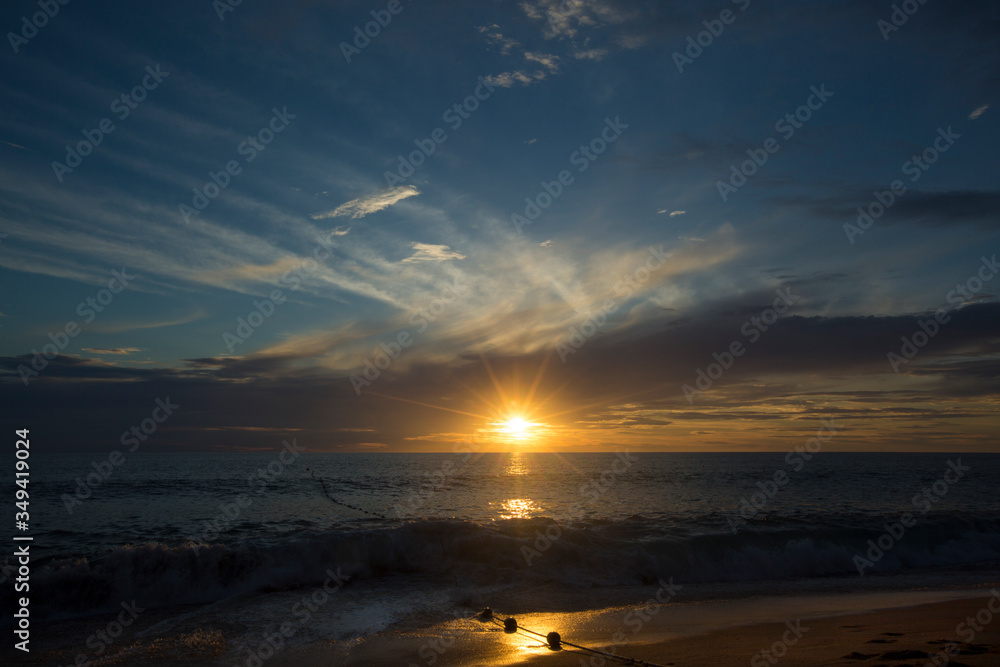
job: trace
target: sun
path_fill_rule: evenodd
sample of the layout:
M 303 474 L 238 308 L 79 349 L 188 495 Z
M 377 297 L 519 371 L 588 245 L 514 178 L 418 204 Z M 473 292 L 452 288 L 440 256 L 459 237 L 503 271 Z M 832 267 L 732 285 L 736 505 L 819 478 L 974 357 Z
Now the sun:
M 516 415 L 507 417 L 501 421 L 492 422 L 493 432 L 503 440 L 519 442 L 534 440 L 539 434 L 539 430 L 542 425 L 529 421 L 521 416 Z
M 525 437 L 530 431 L 532 424 L 520 417 L 513 417 L 503 423 L 504 431 L 516 437 Z

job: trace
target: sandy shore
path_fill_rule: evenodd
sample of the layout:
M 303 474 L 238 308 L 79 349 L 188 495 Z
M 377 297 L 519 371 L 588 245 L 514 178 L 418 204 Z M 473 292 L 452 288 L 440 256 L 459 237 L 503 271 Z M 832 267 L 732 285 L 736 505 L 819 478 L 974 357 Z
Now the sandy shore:
M 643 620 L 633 607 L 572 614 L 531 614 L 518 618 L 519 625 L 544 634 L 556 629 L 563 640 L 660 665 L 724 666 L 807 665 L 946 665 L 986 666 L 1000 664 L 1000 612 L 1000 593 L 912 605 L 929 599 L 955 597 L 956 592 L 911 594 L 831 596 L 819 598 L 766 599 L 663 606 Z M 389 633 L 366 640 L 338 658 L 338 665 L 525 665 L 553 667 L 605 664 L 601 659 L 569 647 L 554 652 L 533 636 L 505 633 L 501 627 L 472 620 L 457 620 L 419 631 Z M 288 664 L 308 666 L 330 665 L 331 652 L 316 648 L 296 655 Z M 861 613 L 851 611 L 852 607 L 872 609 Z
M 1000 664 L 1000 591 L 983 589 L 976 591 L 933 591 L 764 598 L 696 603 L 682 602 L 646 607 L 621 607 L 574 613 L 528 614 L 516 617 L 520 626 L 543 633 L 558 631 L 564 641 L 659 665 L 748 665 L 755 667 L 773 665 L 953 665 L 987 666 Z M 523 633 L 508 634 L 499 626 L 468 618 L 422 627 L 418 619 L 359 641 L 315 643 L 302 650 L 284 649 L 260 664 L 314 667 L 337 665 L 391 665 L 438 667 L 442 665 L 525 665 L 553 667 L 612 664 L 568 646 L 555 652 L 540 639 Z M 204 615 L 188 624 L 174 624 L 170 633 L 156 633 L 157 619 L 149 615 L 106 653 L 89 665 L 201 665 L 217 667 L 248 664 L 226 640 L 230 627 L 208 627 Z M 95 619 L 49 626 L 38 625 L 31 655 L 3 650 L 4 664 L 71 665 L 86 637 L 78 633 L 92 630 Z

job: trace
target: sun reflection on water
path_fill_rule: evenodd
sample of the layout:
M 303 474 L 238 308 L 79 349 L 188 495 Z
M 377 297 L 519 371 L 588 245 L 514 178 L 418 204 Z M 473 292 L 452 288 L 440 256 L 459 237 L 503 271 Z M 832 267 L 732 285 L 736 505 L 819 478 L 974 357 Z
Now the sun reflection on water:
M 507 456 L 503 472 L 503 476 L 517 476 L 524 475 L 530 472 L 527 463 L 527 457 L 519 453 L 513 453 Z
M 500 505 L 500 513 L 499 515 L 501 519 L 520 519 L 529 518 L 534 515 L 540 513 L 542 509 L 530 499 L 524 498 L 514 498 L 503 501 Z

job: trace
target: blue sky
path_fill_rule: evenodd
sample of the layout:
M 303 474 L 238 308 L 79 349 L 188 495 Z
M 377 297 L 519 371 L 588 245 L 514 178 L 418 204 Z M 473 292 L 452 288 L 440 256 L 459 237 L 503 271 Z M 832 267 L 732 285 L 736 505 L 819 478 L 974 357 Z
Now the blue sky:
M 0 354 L 4 393 L 25 418 L 84 415 L 85 422 L 59 437 L 66 448 L 107 448 L 162 395 L 186 404 L 148 446 L 165 449 L 265 449 L 292 432 L 329 451 L 445 449 L 470 438 L 497 447 L 783 449 L 831 414 L 849 423 L 836 444 L 846 449 L 996 449 L 997 282 L 951 304 L 945 297 L 996 252 L 1000 10 L 991 2 L 925 3 L 885 38 L 878 21 L 892 21 L 892 3 L 674 2 L 543 0 L 396 4 L 304 1 L 277 5 L 247 0 L 223 14 L 209 1 L 149 6 L 69 2 L 34 32 L 22 22 L 41 11 L 35 2 L 9 2 L 0 13 L 7 40 L 2 58 L 0 147 Z M 681 390 L 741 335 L 741 325 L 790 287 L 799 300 L 692 404 Z M 913 358 L 893 368 L 889 356 L 939 307 L 954 315 Z M 862 235 L 844 231 L 897 178 L 908 187 Z M 719 186 L 771 137 L 779 147 L 724 201 Z M 77 307 L 106 288 L 114 270 L 136 276 L 89 322 Z M 520 231 L 511 220 L 566 170 L 573 179 Z M 403 331 L 413 340 L 367 385 L 356 378 Z M 435 146 L 405 182 L 388 186 L 384 175 L 419 147 Z M 567 354 L 567 340 L 611 299 L 615 307 L 597 332 Z M 915 181 L 903 164 L 932 147 L 940 131 L 952 139 Z M 536 431 L 510 443 L 494 427 L 517 413 L 534 420 Z M 228 184 L 196 215 L 182 211 L 229 164 Z M 69 321 L 81 329 L 51 360 L 36 355 Z M 70 172 L 54 166 L 86 137 L 103 138 Z M 276 291 L 281 295 L 244 341 L 237 327 Z M 362 49 L 346 48 L 374 17 L 392 17 Z M 706 46 L 678 71 L 679 56 L 699 35 Z M 670 257 L 647 274 L 640 271 L 652 249 Z M 796 110 L 804 120 L 790 133 L 775 126 Z M 123 116 L 121 96 L 135 89 L 142 99 Z M 647 277 L 627 293 L 615 287 L 624 276 Z M 456 128 L 454 105 L 473 106 Z M 104 118 L 115 129 L 94 134 Z

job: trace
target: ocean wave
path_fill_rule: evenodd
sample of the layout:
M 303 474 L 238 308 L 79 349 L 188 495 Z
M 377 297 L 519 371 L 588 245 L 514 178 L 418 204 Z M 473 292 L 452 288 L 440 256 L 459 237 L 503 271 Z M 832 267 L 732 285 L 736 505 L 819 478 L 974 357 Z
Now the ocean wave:
M 155 542 L 122 546 L 97 559 L 56 559 L 35 567 L 31 576 L 32 612 L 41 618 L 114 611 L 124 599 L 148 608 L 211 602 L 245 594 L 320 586 L 332 571 L 351 577 L 349 586 L 393 576 L 425 578 L 430 584 L 455 581 L 467 586 L 559 584 L 577 587 L 642 585 L 672 576 L 679 583 L 759 581 L 858 574 L 856 556 L 869 558 L 871 545 L 888 544 L 883 526 L 858 524 L 845 519 L 820 525 L 803 522 L 756 522 L 737 530 L 666 524 L 636 517 L 628 521 L 560 524 L 546 518 L 516 519 L 481 523 L 452 520 L 423 520 L 364 530 L 303 531 L 270 538 L 210 544 L 166 544 Z M 926 518 L 894 540 L 865 572 L 895 572 L 921 568 L 945 568 L 1000 561 L 1000 520 L 957 515 Z M 0 596 L 7 605 L 15 593 L 6 586 Z

